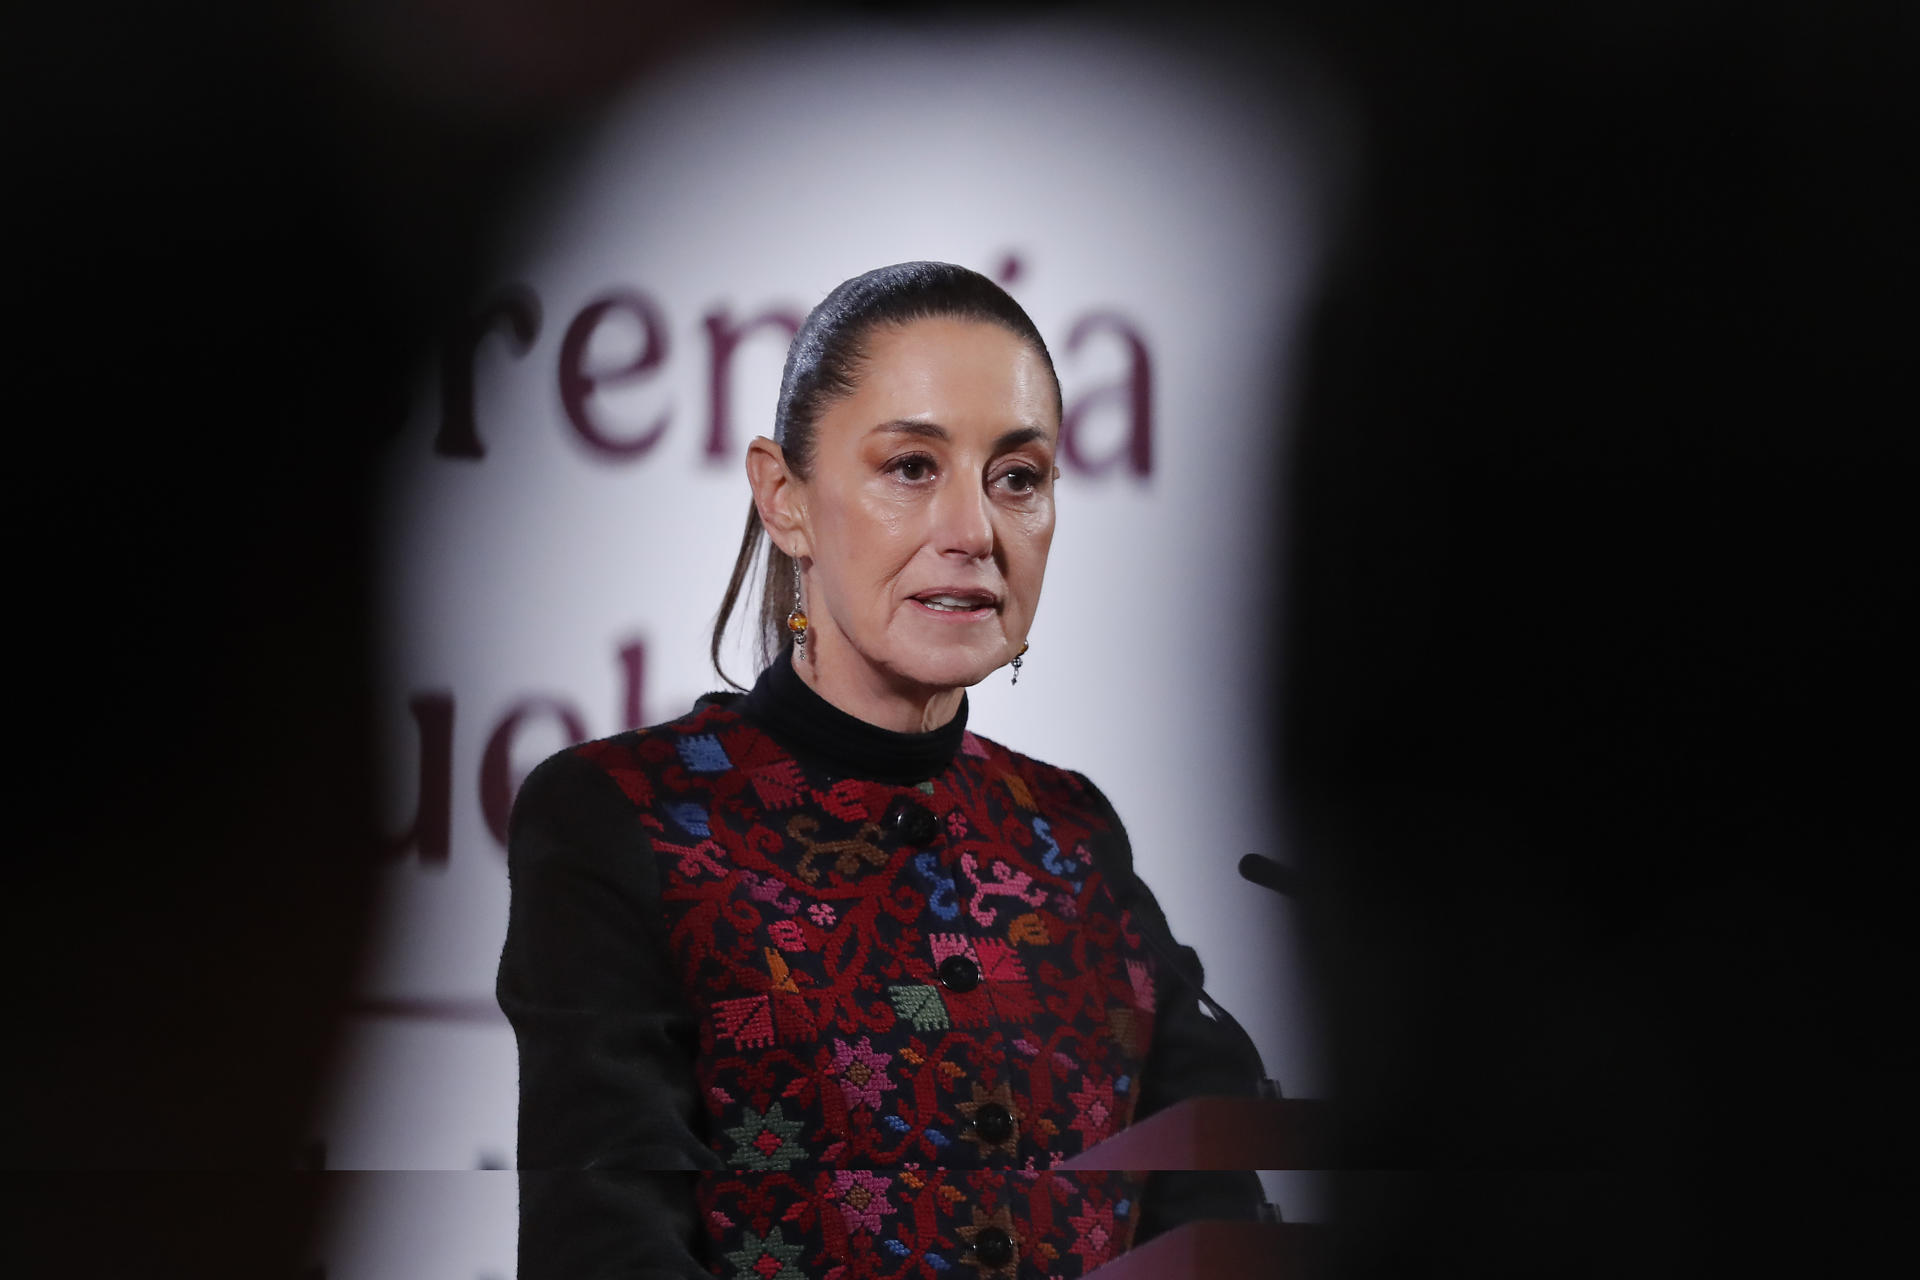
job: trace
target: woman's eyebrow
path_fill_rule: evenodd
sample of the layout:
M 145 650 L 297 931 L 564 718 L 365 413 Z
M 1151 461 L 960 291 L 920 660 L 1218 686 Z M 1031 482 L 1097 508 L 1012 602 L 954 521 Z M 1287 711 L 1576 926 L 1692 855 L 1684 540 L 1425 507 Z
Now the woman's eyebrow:
M 950 442 L 951 434 L 945 427 L 930 421 L 910 419 L 895 419 L 875 425 L 870 434 L 881 433 L 912 436 Z M 995 440 L 991 453 L 997 455 L 1035 441 L 1049 441 L 1049 434 L 1041 427 L 1029 425 L 1012 429 L 1004 433 Z
M 888 433 L 914 436 L 945 441 L 951 439 L 950 433 L 937 423 L 921 420 L 897 419 L 878 424 L 873 430 L 874 433 Z
M 996 440 L 993 451 L 996 455 L 1019 447 L 1030 442 L 1039 441 L 1045 442 L 1049 438 L 1047 432 L 1035 425 L 1010 430 L 1004 433 Z

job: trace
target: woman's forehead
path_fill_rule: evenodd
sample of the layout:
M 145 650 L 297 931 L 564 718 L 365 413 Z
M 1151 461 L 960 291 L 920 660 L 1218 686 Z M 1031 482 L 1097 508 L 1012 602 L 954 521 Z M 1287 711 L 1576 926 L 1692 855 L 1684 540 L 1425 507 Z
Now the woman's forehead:
M 1057 392 L 1044 357 L 1026 339 L 991 321 L 934 317 L 881 328 L 870 336 L 853 391 L 828 415 L 872 428 L 920 423 L 949 433 L 990 429 L 994 434 L 1015 429 L 1038 429 L 1050 439 L 1057 430 Z

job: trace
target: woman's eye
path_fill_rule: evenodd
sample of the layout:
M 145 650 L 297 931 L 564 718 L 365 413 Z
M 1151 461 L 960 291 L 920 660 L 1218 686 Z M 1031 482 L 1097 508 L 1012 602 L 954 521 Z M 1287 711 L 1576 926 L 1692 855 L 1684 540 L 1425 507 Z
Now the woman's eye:
M 1038 487 L 1041 477 L 1035 469 L 1023 466 L 1011 469 L 1002 475 L 1001 479 L 1008 489 L 1017 494 L 1025 494 L 1031 492 Z
M 912 482 L 924 480 L 934 473 L 933 460 L 924 456 L 915 455 L 895 460 L 891 465 L 891 470 L 902 479 Z

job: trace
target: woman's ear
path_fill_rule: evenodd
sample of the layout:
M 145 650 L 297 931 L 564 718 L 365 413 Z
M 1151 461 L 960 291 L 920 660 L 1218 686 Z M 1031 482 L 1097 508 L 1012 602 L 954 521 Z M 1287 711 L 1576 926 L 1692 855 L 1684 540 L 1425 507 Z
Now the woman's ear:
M 798 559 L 810 554 L 803 485 L 788 468 L 781 446 L 763 435 L 751 441 L 747 452 L 746 467 L 755 505 L 761 521 L 773 543 L 789 556 Z

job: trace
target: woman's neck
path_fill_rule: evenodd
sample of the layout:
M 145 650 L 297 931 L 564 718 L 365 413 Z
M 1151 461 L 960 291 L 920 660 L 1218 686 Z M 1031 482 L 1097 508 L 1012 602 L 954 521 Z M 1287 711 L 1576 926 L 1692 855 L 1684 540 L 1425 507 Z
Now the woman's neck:
M 804 660 L 796 653 L 792 668 L 804 683 L 828 703 L 866 723 L 897 733 L 922 733 L 938 729 L 952 721 L 961 705 L 965 689 L 899 684 L 871 666 L 843 644 L 823 658 L 811 644 Z

